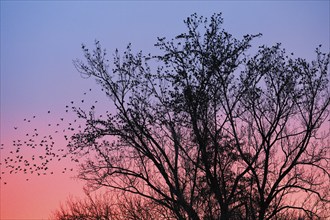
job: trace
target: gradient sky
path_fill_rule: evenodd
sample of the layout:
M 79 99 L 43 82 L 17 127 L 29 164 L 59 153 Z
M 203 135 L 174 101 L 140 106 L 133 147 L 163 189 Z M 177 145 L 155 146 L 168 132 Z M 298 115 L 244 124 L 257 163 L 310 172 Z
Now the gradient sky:
M 39 127 L 46 135 L 49 131 L 45 123 L 55 122 L 61 117 L 67 104 L 72 100 L 80 100 L 87 89 L 98 87 L 93 80 L 83 80 L 72 64 L 74 58 L 82 58 L 81 42 L 91 47 L 95 39 L 99 40 L 111 55 L 115 48 L 123 49 L 131 41 L 134 51 L 157 52 L 153 46 L 157 37 L 165 36 L 170 38 L 185 31 L 183 20 L 194 12 L 209 17 L 214 13 L 223 12 L 224 28 L 235 37 L 240 38 L 246 34 L 262 33 L 263 37 L 255 40 L 255 45 L 265 44 L 270 46 L 279 41 L 290 52 L 294 52 L 296 56 L 313 60 L 315 48 L 322 43 L 324 52 L 330 50 L 330 32 L 329 1 L 216 1 L 203 2 L 193 1 L 121 1 L 101 1 L 97 2 L 81 1 L 55 1 L 51 2 L 33 1 L 1 1 L 1 143 L 5 145 L 1 151 L 1 162 L 10 152 L 11 141 L 21 137 L 29 130 Z M 53 176 L 30 176 L 18 175 L 2 175 L 0 186 L 1 219 L 46 219 L 53 210 L 70 195 L 81 195 L 83 183 L 73 179 L 74 172 L 62 174 L 59 169 Z M 34 116 L 38 116 L 29 125 L 22 120 Z M 58 145 L 66 144 L 58 139 Z M 59 162 L 58 166 L 68 166 Z M 14 126 L 20 128 L 15 131 Z M 47 115 L 48 110 L 53 112 Z M 70 113 L 67 117 L 73 117 Z

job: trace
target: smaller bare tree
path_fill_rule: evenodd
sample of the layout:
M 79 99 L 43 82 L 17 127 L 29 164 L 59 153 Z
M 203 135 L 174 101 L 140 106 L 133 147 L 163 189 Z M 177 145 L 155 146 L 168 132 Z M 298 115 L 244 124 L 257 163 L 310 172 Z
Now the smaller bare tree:
M 70 196 L 66 201 L 65 204 L 61 204 L 61 206 L 51 215 L 50 219 L 63 220 L 76 220 L 80 219 L 91 220 L 105 220 L 116 219 L 118 212 L 115 207 L 112 197 L 108 194 L 92 195 L 86 192 L 86 197 L 83 199 L 78 199 L 80 198 Z
M 161 207 L 156 204 L 142 198 L 124 193 L 109 192 L 96 194 L 94 192 L 93 194 L 85 190 L 85 198 L 82 198 L 70 196 L 65 203 L 60 205 L 60 207 L 51 214 L 50 219 L 54 220 L 134 220 L 165 219 L 171 219 L 170 215 Z

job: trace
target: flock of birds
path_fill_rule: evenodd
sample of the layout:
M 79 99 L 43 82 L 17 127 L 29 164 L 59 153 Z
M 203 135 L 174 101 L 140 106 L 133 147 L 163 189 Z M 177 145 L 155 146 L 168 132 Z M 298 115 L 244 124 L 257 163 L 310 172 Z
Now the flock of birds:
M 44 129 L 38 127 L 30 129 L 35 121 L 38 121 L 38 116 L 35 115 L 29 118 L 24 118 L 22 123 L 27 123 L 22 127 L 28 127 L 29 131 L 25 130 L 21 131 L 19 126 L 13 126 L 14 131 L 20 133 L 25 132 L 21 134 L 19 139 L 12 140 L 12 143 L 8 146 L 3 143 L 1 143 L 0 151 L 5 152 L 5 157 L 1 157 L 0 165 L 1 173 L 0 179 L 5 185 L 7 182 L 3 177 L 8 174 L 24 174 L 30 177 L 33 175 L 41 176 L 42 175 L 55 174 L 55 168 L 59 167 L 59 162 L 65 162 L 65 165 L 79 163 L 79 159 L 67 151 L 67 144 L 69 144 L 71 135 L 84 129 L 83 121 L 74 116 L 75 119 L 66 118 L 62 115 L 56 119 L 56 116 L 52 116 L 52 111 L 48 110 L 46 115 L 50 117 L 50 121 L 56 120 L 57 122 L 48 122 L 44 125 Z M 83 99 L 79 101 L 81 103 L 72 101 L 67 105 L 65 107 L 65 113 L 74 112 L 79 108 L 76 106 L 82 103 L 92 104 L 89 110 L 94 110 L 95 106 L 98 101 L 94 101 L 91 103 Z M 65 173 L 69 171 L 74 171 L 74 167 L 63 167 L 61 173 Z M 84 95 L 88 94 L 84 91 Z M 29 181 L 28 177 L 25 181 Z M 89 92 L 93 90 L 90 88 Z

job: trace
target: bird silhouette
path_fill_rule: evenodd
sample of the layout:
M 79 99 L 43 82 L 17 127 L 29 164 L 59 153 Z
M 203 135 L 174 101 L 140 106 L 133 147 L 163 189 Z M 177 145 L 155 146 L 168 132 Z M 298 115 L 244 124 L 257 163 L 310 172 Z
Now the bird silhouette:
M 10 147 L 8 145 L 8 157 L 1 159 L 0 165 L 5 167 L 4 168 L 3 174 L 24 174 L 38 176 L 50 174 L 55 174 L 54 170 L 54 165 L 61 161 L 66 160 L 70 160 L 73 162 L 80 162 L 74 156 L 66 158 L 67 155 L 65 150 L 66 144 L 62 147 L 57 144 L 61 141 L 56 138 L 61 138 L 69 144 L 71 141 L 70 136 L 76 132 L 76 130 L 81 131 L 82 126 L 77 119 L 69 120 L 65 117 L 59 117 L 56 122 L 51 119 L 44 121 L 43 125 L 48 126 L 47 131 L 38 128 L 34 128 L 33 125 L 37 121 L 31 119 L 36 119 L 38 115 L 32 115 L 32 118 L 28 117 L 23 118 L 24 122 L 30 123 L 27 129 L 23 128 L 19 125 L 12 126 L 19 134 L 20 130 L 24 131 L 23 136 L 19 135 L 22 138 L 13 140 Z M 69 107 L 75 112 L 84 111 L 78 106 L 72 106 L 75 104 L 79 103 L 79 99 L 70 101 L 71 105 L 65 105 L 64 109 L 67 114 Z M 74 171 L 74 169 L 66 166 L 63 172 Z M 45 111 L 46 116 L 54 112 L 54 110 L 50 109 Z M 86 103 L 88 99 L 80 99 L 80 103 Z M 30 176 L 24 180 L 31 181 L 31 176 Z M 6 149 L 3 144 L 1 144 L 1 150 L 5 148 Z M 92 109 L 96 108 L 92 105 Z M 86 91 L 84 95 L 88 94 Z M 26 152 L 30 152 L 27 155 Z

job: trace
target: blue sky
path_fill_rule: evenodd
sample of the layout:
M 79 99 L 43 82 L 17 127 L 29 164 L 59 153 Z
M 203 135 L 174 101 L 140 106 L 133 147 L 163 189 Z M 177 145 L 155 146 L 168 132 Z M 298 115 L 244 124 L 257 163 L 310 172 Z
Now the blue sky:
M 182 21 L 193 12 L 206 16 L 219 12 L 223 12 L 224 26 L 230 33 L 239 38 L 245 34 L 263 33 L 263 37 L 255 41 L 256 45 L 265 44 L 271 45 L 277 42 L 282 42 L 289 52 L 293 51 L 298 56 L 310 58 L 318 44 L 322 44 L 329 49 L 329 1 L 232 1 L 209 2 L 187 1 L 176 2 L 172 1 L 145 2 L 139 1 L 106 1 L 94 2 L 84 1 L 80 2 L 72 1 L 68 2 L 56 1 L 51 2 L 33 1 L 3 1 L 1 5 L 1 99 L 3 103 L 0 110 L 4 114 L 18 112 L 21 105 L 25 107 L 24 111 L 34 109 L 36 105 L 62 101 L 64 96 L 78 91 L 81 85 L 91 83 L 80 79 L 72 64 L 72 60 L 81 56 L 80 44 L 85 43 L 91 47 L 95 39 L 100 40 L 110 53 L 117 47 L 124 48 L 128 42 L 132 42 L 134 50 L 155 51 L 153 45 L 156 41 L 156 36 L 166 36 L 171 37 L 184 31 L 184 25 Z
M 92 48 L 95 39 L 100 40 L 101 44 L 108 50 L 110 56 L 116 48 L 123 49 L 131 41 L 134 51 L 158 52 L 153 46 L 157 37 L 165 36 L 170 38 L 185 31 L 183 20 L 192 13 L 196 12 L 200 15 L 209 17 L 214 13 L 223 12 L 224 28 L 235 37 L 240 38 L 246 34 L 263 33 L 262 37 L 255 40 L 255 45 L 265 44 L 270 46 L 280 41 L 288 52 L 294 52 L 296 56 L 309 59 L 314 59 L 314 50 L 321 43 L 325 52 L 330 50 L 330 32 L 329 1 L 174 1 L 35 1 L 1 1 L 1 54 L 0 58 L 1 68 L 1 142 L 8 142 L 12 138 L 13 126 L 21 124 L 23 118 L 36 114 L 42 114 L 51 109 L 55 112 L 62 112 L 66 104 L 72 100 L 80 99 L 84 91 L 91 87 L 96 87 L 94 80 L 83 80 L 72 64 L 73 59 L 82 58 L 81 42 Z M 19 216 L 46 217 L 50 207 L 55 208 L 58 201 L 66 199 L 62 195 L 52 199 L 48 207 L 44 208 L 39 203 L 43 200 L 36 196 L 33 203 L 26 198 L 20 198 L 23 204 L 31 203 L 31 209 L 39 207 L 38 211 L 32 212 L 26 209 L 15 215 L 11 212 L 2 211 L 2 217 L 15 218 Z M 16 181 L 25 191 L 34 190 L 41 185 Z M 11 188 L 1 188 L 3 195 L 12 196 Z M 11 199 L 1 197 L 3 209 L 10 206 L 5 202 Z M 64 192 L 67 196 L 70 191 Z M 72 184 L 69 179 L 67 184 Z

